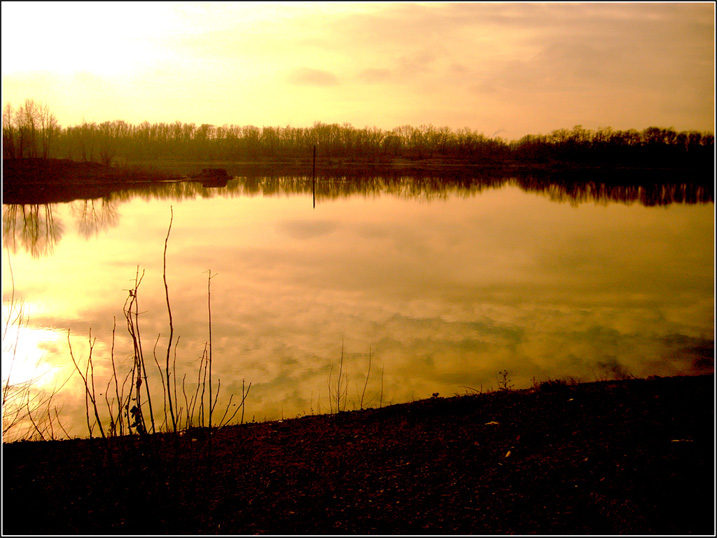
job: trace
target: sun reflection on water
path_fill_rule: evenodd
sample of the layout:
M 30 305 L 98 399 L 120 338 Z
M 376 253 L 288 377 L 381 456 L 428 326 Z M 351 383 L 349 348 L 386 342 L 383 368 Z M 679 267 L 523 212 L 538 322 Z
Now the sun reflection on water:
M 55 382 L 56 375 L 62 368 L 52 364 L 46 360 L 47 358 L 48 347 L 55 345 L 62 337 L 57 330 L 14 325 L 8 327 L 3 336 L 2 359 L 2 381 L 4 386 L 9 378 L 10 384 L 17 384 L 32 381 L 39 388 L 50 386 Z
M 187 408 L 181 381 L 186 373 L 187 396 L 191 397 L 207 335 L 207 271 L 211 268 L 214 380 L 221 379 L 222 398 L 241 393 L 243 380 L 253 383 L 245 418 L 272 419 L 329 410 L 329 376 L 335 380 L 342 348 L 351 408 L 360 401 L 380 406 L 435 394 L 450 396 L 470 388 L 496 389 L 496 373 L 507 369 L 516 388 L 530 388 L 532 380 L 573 376 L 587 382 L 608 375 L 680 375 L 713 371 L 713 213 L 711 204 L 650 207 L 622 203 L 569 206 L 510 184 L 464 196 L 448 195 L 422 203 L 398 195 L 321 197 L 314 211 L 310 192 L 291 196 L 238 196 L 188 197 L 180 200 L 128 198 L 117 209 L 112 225 L 93 235 L 69 225 L 50 257 L 37 259 L 19 250 L 12 255 L 19 295 L 35 299 L 30 326 L 7 334 L 5 348 L 17 340 L 17 380 L 39 377 L 49 390 L 74 372 L 68 345 L 68 328 L 75 357 L 85 371 L 91 346 L 98 399 L 117 408 L 111 357 L 116 361 L 120 392 L 134 355 L 121 309 L 137 270 L 147 272 L 139 290 L 143 347 L 151 385 L 160 400 L 162 389 L 154 354 L 163 370 L 169 332 L 161 256 L 172 204 L 174 217 L 167 253 L 167 276 L 174 326 L 179 403 Z M 72 434 L 86 435 L 84 388 L 77 373 L 63 389 L 65 424 Z M 52 208 L 56 223 L 79 218 L 66 203 Z M 10 296 L 9 279 L 3 279 L 5 299 Z M 11 355 L 3 348 L 3 374 Z M 368 353 L 374 362 L 368 380 Z

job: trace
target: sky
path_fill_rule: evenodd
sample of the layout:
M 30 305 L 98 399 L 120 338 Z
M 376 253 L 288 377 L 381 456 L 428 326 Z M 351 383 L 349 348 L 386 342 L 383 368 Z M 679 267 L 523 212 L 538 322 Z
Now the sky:
M 580 125 L 585 128 L 642 129 L 650 126 L 714 132 L 715 8 L 713 2 L 637 3 L 554 3 L 230 2 L 224 3 L 156 2 L 2 2 L 2 101 L 17 107 L 28 98 L 48 104 L 63 128 L 86 121 L 168 122 L 307 127 L 318 121 L 390 130 L 401 125 L 464 128 L 508 140 Z

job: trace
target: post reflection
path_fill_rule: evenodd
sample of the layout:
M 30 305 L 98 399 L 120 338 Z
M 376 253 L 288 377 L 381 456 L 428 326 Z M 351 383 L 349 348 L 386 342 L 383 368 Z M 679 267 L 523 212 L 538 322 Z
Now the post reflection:
M 448 396 L 471 389 L 496 389 L 496 373 L 507 369 L 516 388 L 529 388 L 532 379 L 573 377 L 588 381 L 605 377 L 692 374 L 712 371 L 714 315 L 713 286 L 713 211 L 707 190 L 673 187 L 547 184 L 525 177 L 486 179 L 407 178 L 399 175 L 366 178 L 361 183 L 344 178 L 319 178 L 316 182 L 317 208 L 313 211 L 311 177 L 233 178 L 226 187 L 208 189 L 179 183 L 107 199 L 38 208 L 35 218 L 65 231 L 40 261 L 20 246 L 23 206 L 5 206 L 5 232 L 19 244 L 12 261 L 18 294 L 40 311 L 34 323 L 70 334 L 76 355 L 86 361 L 90 328 L 97 386 L 106 388 L 113 354 L 121 377 L 132 363 L 133 343 L 119 325 L 113 333 L 113 319 L 122 319 L 122 307 L 138 269 L 146 272 L 139 294 L 144 355 L 161 357 L 168 335 L 162 254 L 172 206 L 174 218 L 167 246 L 166 280 L 171 301 L 179 380 L 187 373 L 188 396 L 207 342 L 207 273 L 210 269 L 214 373 L 222 382 L 222 397 L 241 393 L 243 380 L 252 383 L 245 419 L 272 419 L 333 410 L 339 403 L 329 397 L 329 377 L 334 384 L 342 355 L 347 408 L 384 405 L 439 394 Z M 83 436 L 85 423 L 82 385 L 75 379 L 64 388 L 68 430 Z M 64 376 L 72 373 L 65 338 L 37 344 L 46 362 Z M 149 371 L 148 384 L 161 392 L 158 375 Z M 5 298 L 10 296 L 10 281 L 3 279 Z
M 486 191 L 515 185 L 526 192 L 540 194 L 555 202 L 577 205 L 588 203 L 603 204 L 615 203 L 630 204 L 636 203 L 648 207 L 675 204 L 701 204 L 714 202 L 714 189 L 712 183 L 696 182 L 683 182 L 627 177 L 616 183 L 597 180 L 552 175 L 548 178 L 533 174 L 523 174 L 507 177 L 502 175 L 460 176 L 431 175 L 407 176 L 397 173 L 392 175 L 368 176 L 320 176 L 315 179 L 309 176 L 249 176 L 235 177 L 222 188 L 208 188 L 197 182 L 187 181 L 150 184 L 113 192 L 102 198 L 78 199 L 71 202 L 72 214 L 78 228 L 85 237 L 117 225 L 119 217 L 119 206 L 136 198 L 147 200 L 180 200 L 266 196 L 311 195 L 313 207 L 322 202 L 353 197 L 373 198 L 387 196 L 416 201 L 446 200 L 450 197 L 464 197 L 477 196 Z M 54 203 L 41 204 L 4 204 L 3 236 L 15 249 L 19 245 L 38 256 L 51 252 L 52 247 L 62 237 L 62 225 L 55 222 L 52 216 Z M 632 179 L 635 183 L 624 183 Z

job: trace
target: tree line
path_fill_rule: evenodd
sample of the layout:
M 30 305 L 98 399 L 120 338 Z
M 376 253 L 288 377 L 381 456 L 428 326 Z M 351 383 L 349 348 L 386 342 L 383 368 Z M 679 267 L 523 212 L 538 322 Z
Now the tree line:
M 403 125 L 387 131 L 374 127 L 356 128 L 349 124 L 327 124 L 319 122 L 310 127 L 268 127 L 182 123 L 150 123 L 146 121 L 136 125 L 120 120 L 92 123 L 83 121 L 80 125 L 61 127 L 47 105 L 28 100 L 16 110 L 9 102 L 3 108 L 3 158 L 57 158 L 110 164 L 155 160 L 218 161 L 278 161 L 310 158 L 314 145 L 322 158 L 383 162 L 398 159 L 416 160 L 434 159 L 481 164 L 527 163 L 548 165 L 563 162 L 596 165 L 673 166 L 705 166 L 713 163 L 714 134 L 697 131 L 676 131 L 671 128 L 650 127 L 643 130 L 585 129 L 581 126 L 553 131 L 549 134 L 527 135 L 515 141 L 487 137 L 469 128 L 453 130 L 447 127 Z

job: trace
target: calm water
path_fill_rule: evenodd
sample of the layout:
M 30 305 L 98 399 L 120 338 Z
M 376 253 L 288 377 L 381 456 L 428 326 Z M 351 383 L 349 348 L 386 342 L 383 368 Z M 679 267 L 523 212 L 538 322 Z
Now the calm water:
M 276 180 L 231 180 L 226 188 L 203 189 L 198 183 L 173 184 L 149 193 L 125 193 L 108 199 L 39 206 L 4 206 L 3 315 L 7 318 L 13 287 L 9 269 L 12 264 L 15 297 L 29 317 L 16 345 L 12 326 L 3 342 L 3 384 L 16 346 L 13 383 L 39 376 L 36 387 L 48 389 L 73 374 L 68 345 L 68 329 L 75 357 L 86 363 L 91 332 L 95 382 L 103 410 L 112 353 L 123 380 L 132 363 L 132 346 L 122 309 L 138 270 L 145 273 L 138 292 L 141 336 L 155 403 L 162 395 L 153 355 L 164 365 L 169 328 L 163 279 L 163 250 L 172 211 L 174 216 L 167 251 L 167 281 L 173 318 L 180 405 L 184 406 L 180 379 L 186 374 L 186 392 L 193 395 L 202 353 L 208 340 L 208 270 L 211 274 L 213 376 L 222 380 L 218 416 L 222 416 L 229 393 L 241 394 L 242 381 L 253 384 L 245 407 L 244 421 L 285 418 L 335 410 L 335 399 L 329 400 L 329 382 L 335 390 L 343 347 L 347 409 L 380 405 L 498 388 L 503 369 L 515 388 L 529 388 L 534 381 L 570 377 L 584 381 L 626 376 L 675 375 L 713 372 L 714 336 L 714 203 L 643 204 L 646 194 L 632 188 L 611 193 L 596 188 L 569 193 L 559 187 L 521 188 L 516 181 L 453 187 L 422 181 L 372 181 L 362 187 L 337 181 L 319 186 L 314 209 L 311 184 L 299 177 Z M 87 436 L 83 385 L 76 373 L 55 398 L 64 427 L 73 435 Z

